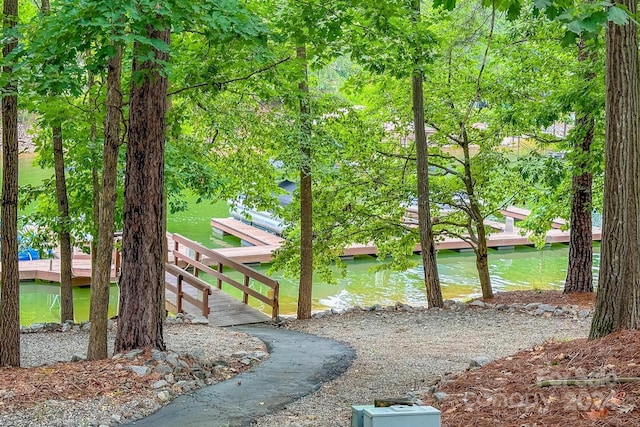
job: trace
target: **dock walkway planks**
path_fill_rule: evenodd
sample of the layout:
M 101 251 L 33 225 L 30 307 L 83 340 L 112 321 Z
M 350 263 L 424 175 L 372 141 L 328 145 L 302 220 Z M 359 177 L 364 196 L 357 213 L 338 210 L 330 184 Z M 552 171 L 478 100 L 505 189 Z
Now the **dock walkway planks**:
M 42 260 L 22 261 L 19 262 L 19 268 L 20 280 L 39 280 L 60 283 L 60 259 L 40 259 Z M 80 258 L 74 258 L 72 262 L 72 286 L 83 286 L 90 285 L 91 281 L 91 258 L 82 257 Z M 111 281 L 116 283 L 115 273 L 112 268 L 112 274 Z
M 523 220 L 531 214 L 531 210 L 514 206 L 509 206 L 499 211 L 504 216 L 513 218 L 517 220 Z M 551 224 L 552 228 L 559 229 L 563 228 L 568 226 L 567 221 L 561 218 L 555 218 Z
M 273 260 L 273 252 L 279 248 L 283 241 L 280 237 L 279 243 L 269 245 L 265 244 L 247 247 L 221 248 L 214 250 L 222 255 L 235 261 L 248 264 L 257 263 L 267 263 Z M 513 232 L 497 232 L 489 235 L 487 244 L 491 248 L 502 248 L 534 244 L 516 227 Z M 456 250 L 472 248 L 470 244 L 460 238 L 446 238 L 436 242 L 436 250 Z M 569 231 L 559 230 L 560 222 L 556 220 L 554 229 L 548 231 L 546 238 L 546 243 L 568 243 L 570 239 Z M 377 255 L 377 248 L 371 244 L 354 244 L 344 248 L 344 255 Z M 267 233 L 250 225 L 234 220 L 242 226 L 241 231 L 236 231 L 233 227 L 233 223 L 227 222 L 227 233 L 243 238 L 237 234 L 247 235 Z M 593 241 L 601 241 L 601 228 L 593 226 Z M 487 221 L 487 225 L 495 229 L 504 229 L 503 225 L 494 221 Z M 513 215 L 524 215 L 528 210 L 519 208 L 514 208 Z M 421 247 L 417 244 L 413 251 L 419 252 Z M 220 219 L 212 219 L 212 224 L 216 221 Z
M 257 228 L 253 226 L 232 218 L 212 218 L 211 223 L 212 227 L 225 233 L 233 235 L 255 246 L 268 245 L 279 245 L 283 243 L 284 239 L 281 237 Z
M 209 301 L 210 313 L 208 317 L 210 325 L 219 327 L 262 323 L 272 320 L 269 316 L 218 289 L 212 286 L 212 295 L 209 296 Z M 196 316 L 200 315 L 200 310 L 186 301 L 183 301 L 183 310 Z M 166 294 L 167 301 L 171 306 L 175 307 L 176 295 L 168 291 Z M 184 292 L 190 294 L 195 297 L 196 289 L 189 287 L 185 287 Z M 175 277 L 166 273 L 166 280 L 175 284 Z

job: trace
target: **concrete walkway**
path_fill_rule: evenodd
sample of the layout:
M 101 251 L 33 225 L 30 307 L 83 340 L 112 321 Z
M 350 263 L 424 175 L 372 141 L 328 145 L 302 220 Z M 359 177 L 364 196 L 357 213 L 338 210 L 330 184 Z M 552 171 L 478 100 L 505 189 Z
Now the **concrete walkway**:
M 214 427 L 249 426 L 254 419 L 281 409 L 285 405 L 318 389 L 323 383 L 336 378 L 347 370 L 355 358 L 354 350 L 345 345 L 333 340 L 293 331 L 266 326 L 244 326 L 233 329 L 255 336 L 265 342 L 270 354 L 269 358 L 253 368 L 236 376 L 229 380 L 180 396 L 157 412 L 143 419 L 128 425 L 146 427 L 172 427 L 176 426 L 193 427 L 207 426 Z

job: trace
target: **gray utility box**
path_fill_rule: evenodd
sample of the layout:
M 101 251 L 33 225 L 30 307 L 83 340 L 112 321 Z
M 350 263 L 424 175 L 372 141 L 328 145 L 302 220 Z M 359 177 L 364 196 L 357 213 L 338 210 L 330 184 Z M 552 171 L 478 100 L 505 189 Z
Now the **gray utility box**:
M 351 427 L 363 427 L 363 422 L 364 424 L 363 417 L 364 409 L 369 408 L 374 408 L 374 405 L 352 405 Z
M 397 405 L 395 406 L 374 408 L 366 407 L 363 410 L 363 427 L 441 427 L 440 416 L 440 411 L 430 406 L 409 406 Z

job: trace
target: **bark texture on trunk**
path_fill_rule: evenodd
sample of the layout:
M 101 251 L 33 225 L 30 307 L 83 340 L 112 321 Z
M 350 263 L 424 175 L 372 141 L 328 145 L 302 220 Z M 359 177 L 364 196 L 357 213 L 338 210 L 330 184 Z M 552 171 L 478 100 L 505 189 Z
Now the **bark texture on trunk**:
M 296 50 L 296 55 L 303 67 L 303 77 L 299 84 L 300 98 L 299 107 L 300 111 L 302 136 L 300 143 L 300 155 L 301 159 L 300 174 L 300 213 L 301 231 L 300 254 L 300 274 L 297 313 L 297 319 L 307 319 L 311 318 L 312 306 L 313 262 L 313 209 L 311 163 L 311 137 L 309 101 L 309 95 L 306 46 L 299 46 Z
M 476 257 L 476 266 L 480 282 L 483 299 L 490 299 L 494 296 L 492 288 L 491 280 L 489 271 L 487 239 L 483 221 L 481 218 L 480 222 L 476 222 L 477 241 L 477 245 L 474 249 Z
M 580 142 L 573 149 L 579 153 L 575 167 L 582 173 L 572 175 L 572 204 L 571 209 L 569 254 L 567 274 L 563 293 L 582 292 L 593 292 L 593 275 L 592 271 L 593 257 L 592 214 L 592 190 L 593 174 L 587 171 L 588 165 L 587 156 L 589 155 L 594 136 L 595 121 L 588 112 L 577 119 L 577 125 L 584 133 Z
M 471 167 L 470 140 L 469 140 L 465 124 L 461 123 L 461 130 L 462 140 L 461 147 L 463 151 L 464 171 L 462 178 L 468 199 L 467 213 L 475 230 L 475 235 L 473 238 L 475 244 L 474 251 L 476 258 L 476 266 L 480 282 L 483 299 L 489 299 L 493 298 L 493 293 L 489 270 L 488 257 L 487 233 L 484 224 L 484 217 L 481 210 L 481 207 L 475 194 L 475 190 L 474 179 Z
M 63 145 L 62 124 L 57 124 L 52 127 L 53 133 L 53 148 L 55 180 L 59 225 L 60 229 L 58 233 L 60 247 L 61 273 L 60 291 L 61 299 L 61 322 L 70 321 L 74 320 L 73 296 L 71 280 L 72 280 L 72 252 L 70 230 L 69 206 L 65 173 L 65 169 Z
M 124 216 L 122 251 L 122 273 L 120 279 L 120 304 L 118 328 L 114 351 L 121 352 L 136 348 L 152 348 L 165 349 L 162 324 L 164 307 L 162 306 L 165 280 L 163 245 L 165 222 L 163 203 L 166 95 L 168 82 L 165 74 L 160 72 L 160 65 L 154 61 L 140 62 L 137 57 L 140 49 L 134 45 L 133 75 L 129 106 L 129 135 L 126 153 Z M 147 26 L 147 38 L 169 42 L 169 30 Z M 169 60 L 168 54 L 155 50 L 155 58 L 165 63 Z
M 18 173 L 18 156 L 19 152 L 17 128 L 18 107 L 17 86 L 16 79 L 12 77 L 13 71 L 11 65 L 6 65 L 1 72 L 10 78 L 8 82 L 2 89 L 2 129 L 3 145 L 2 149 L 3 167 L 2 197 L 0 218 L 1 222 L 0 229 L 1 238 L 0 245 L 0 260 L 2 264 L 0 296 L 0 366 L 20 366 L 20 322 L 19 299 L 19 279 L 17 229 Z M 3 4 L 3 29 L 8 30 L 17 25 L 18 11 L 18 0 L 5 0 Z M 7 57 L 17 46 L 16 38 L 11 38 L 3 48 L 3 57 Z
M 609 24 L 606 36 L 606 93 L 605 170 L 604 206 L 600 269 L 595 311 L 590 333 L 591 340 L 621 329 L 635 329 L 640 327 L 640 262 L 638 218 L 640 199 L 640 157 L 638 123 L 638 42 L 637 25 L 633 20 L 625 25 Z M 637 12 L 636 0 L 623 0 L 619 4 L 627 7 L 633 15 Z
M 107 357 L 107 333 L 111 267 L 114 244 L 114 224 L 117 187 L 118 156 L 120 145 L 120 122 L 122 115 L 121 75 L 122 69 L 122 46 L 116 46 L 116 53 L 108 62 L 105 128 L 105 134 L 103 150 L 103 167 L 98 228 L 98 240 L 92 279 L 90 306 L 90 318 L 91 326 L 87 356 L 87 360 L 99 360 Z
M 417 177 L 418 219 L 422 262 L 425 274 L 425 282 L 428 307 L 444 307 L 436 259 L 436 251 L 432 229 L 432 224 L 430 212 L 428 164 L 428 146 L 425 128 L 423 96 L 423 76 L 421 72 L 415 71 L 412 81 L 414 126 L 417 161 Z
M 430 207 L 428 149 L 428 144 L 425 126 L 423 80 L 423 73 L 418 67 L 417 58 L 412 79 L 412 99 L 416 152 L 418 215 L 418 223 L 420 239 L 421 255 L 425 276 L 425 283 L 428 307 L 444 307 L 436 259 L 436 251 L 432 228 L 432 222 L 430 212 Z M 420 0 L 412 0 L 412 7 L 414 14 L 414 22 L 420 22 Z

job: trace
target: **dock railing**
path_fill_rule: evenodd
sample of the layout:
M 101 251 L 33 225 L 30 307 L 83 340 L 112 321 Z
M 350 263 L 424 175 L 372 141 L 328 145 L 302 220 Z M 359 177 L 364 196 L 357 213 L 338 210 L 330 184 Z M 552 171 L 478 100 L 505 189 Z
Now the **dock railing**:
M 250 296 L 271 307 L 271 315 L 274 320 L 279 316 L 279 282 L 245 265 L 232 260 L 179 234 L 173 234 L 169 236 L 175 244 L 172 252 L 175 266 L 182 264 L 193 268 L 193 276 L 198 279 L 201 273 L 206 273 L 216 278 L 217 288 L 222 289 L 224 283 L 238 289 L 243 293 L 242 302 L 247 304 Z M 267 296 L 250 287 L 251 279 L 266 286 L 268 290 Z M 243 277 L 242 283 L 224 273 L 231 270 L 240 273 Z M 190 250 L 188 254 L 180 251 L 181 246 Z M 202 283 L 207 283 L 201 280 Z
M 203 316 L 206 317 L 210 314 L 209 301 L 209 297 L 212 293 L 210 285 L 202 280 L 184 271 L 176 265 L 165 263 L 165 271 L 176 277 L 176 285 L 168 281 L 165 282 L 166 289 L 172 292 L 176 295 L 176 308 L 178 313 L 183 312 L 183 300 L 187 301 L 200 309 Z M 202 297 L 202 301 L 195 297 L 184 291 L 185 284 L 195 288 Z

